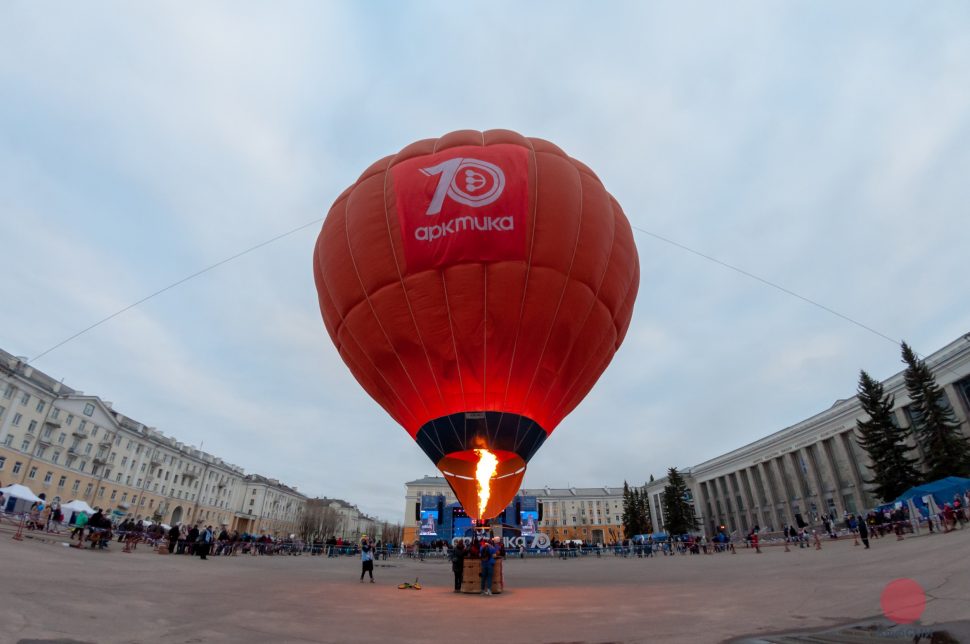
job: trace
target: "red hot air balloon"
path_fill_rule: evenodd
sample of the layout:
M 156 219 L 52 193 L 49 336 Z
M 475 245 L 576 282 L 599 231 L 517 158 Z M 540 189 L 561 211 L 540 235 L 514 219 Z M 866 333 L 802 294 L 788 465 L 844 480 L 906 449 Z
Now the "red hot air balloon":
M 504 509 L 518 491 L 528 461 L 565 416 L 584 398 L 611 360 L 627 331 L 639 285 L 638 258 L 629 222 L 620 207 L 590 169 L 549 142 L 505 130 L 463 131 L 416 142 L 372 165 L 335 201 L 325 220 L 314 251 L 314 274 L 324 323 L 341 356 L 361 385 L 415 440 L 441 471 L 470 516 L 491 519 Z

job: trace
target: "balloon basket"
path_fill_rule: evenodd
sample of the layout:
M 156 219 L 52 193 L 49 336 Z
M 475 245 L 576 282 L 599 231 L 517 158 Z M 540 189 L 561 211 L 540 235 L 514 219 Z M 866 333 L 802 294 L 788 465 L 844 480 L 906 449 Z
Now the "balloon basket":
M 481 594 L 481 560 L 473 558 L 465 558 L 464 563 L 463 574 L 461 588 L 461 592 L 465 594 Z M 503 559 L 497 557 L 494 562 L 493 577 L 491 591 L 492 594 L 501 594 L 504 590 Z

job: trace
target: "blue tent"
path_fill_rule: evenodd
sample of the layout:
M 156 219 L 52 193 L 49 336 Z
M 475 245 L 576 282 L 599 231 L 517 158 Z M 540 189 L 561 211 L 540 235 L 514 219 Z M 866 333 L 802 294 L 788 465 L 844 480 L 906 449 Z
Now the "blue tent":
M 970 487 L 970 478 L 952 476 L 911 488 L 898 497 L 893 504 L 898 503 L 906 504 L 911 499 L 918 508 L 922 510 L 927 506 L 922 499 L 927 495 L 932 495 L 935 502 L 941 509 L 945 503 L 952 503 L 955 494 L 963 495 Z
M 668 538 L 666 533 L 661 532 L 657 532 L 657 533 L 634 535 L 633 539 L 634 543 L 645 543 L 649 541 L 658 542 L 664 541 Z

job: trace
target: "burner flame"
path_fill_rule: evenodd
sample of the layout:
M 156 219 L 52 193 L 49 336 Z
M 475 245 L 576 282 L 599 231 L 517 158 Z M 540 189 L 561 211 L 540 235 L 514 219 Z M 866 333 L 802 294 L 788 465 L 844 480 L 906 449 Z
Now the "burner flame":
M 498 459 L 493 453 L 486 449 L 476 449 L 479 459 L 476 469 L 476 479 L 478 483 L 479 512 L 479 516 L 484 516 L 485 510 L 490 497 L 490 478 L 495 475 L 498 463 Z

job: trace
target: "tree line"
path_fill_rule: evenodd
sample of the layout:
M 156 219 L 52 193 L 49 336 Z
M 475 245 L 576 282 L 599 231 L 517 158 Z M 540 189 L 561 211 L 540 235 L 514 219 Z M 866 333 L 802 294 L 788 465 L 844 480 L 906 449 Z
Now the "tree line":
M 907 366 L 904 372 L 904 381 L 911 403 L 908 408 L 909 426 L 901 427 L 894 412 L 895 396 L 885 393 L 883 385 L 861 369 L 857 396 L 869 419 L 857 421 L 859 444 L 870 458 L 872 477 L 864 482 L 873 486 L 873 493 L 883 501 L 892 501 L 911 487 L 950 476 L 970 476 L 970 439 L 962 435 L 959 422 L 945 393 L 929 368 L 904 341 L 901 345 L 902 360 Z
M 668 534 L 679 535 L 697 530 L 699 526 L 694 511 L 691 493 L 682 474 L 674 467 L 668 468 L 667 479 L 661 498 L 661 510 L 663 517 L 663 526 Z M 622 522 L 626 539 L 638 535 L 653 533 L 650 504 L 647 492 L 647 485 L 632 488 L 624 481 Z M 648 483 L 653 482 L 654 478 L 651 474 Z

